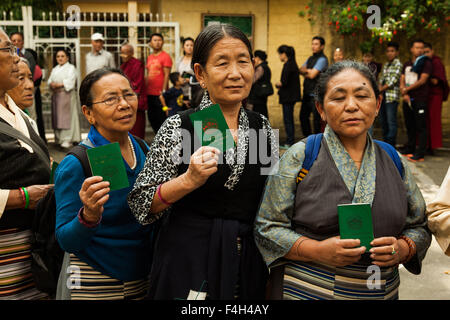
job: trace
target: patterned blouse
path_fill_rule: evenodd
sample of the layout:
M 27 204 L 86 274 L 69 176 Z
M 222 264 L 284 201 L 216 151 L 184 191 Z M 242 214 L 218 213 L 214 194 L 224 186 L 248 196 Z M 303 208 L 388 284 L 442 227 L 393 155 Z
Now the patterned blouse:
M 300 141 L 287 150 L 280 160 L 278 172 L 268 177 L 261 205 L 255 221 L 255 240 L 268 266 L 287 254 L 293 245 L 301 235 L 294 231 L 291 227 L 291 222 L 294 212 L 294 204 L 296 192 L 296 177 L 303 164 L 306 144 Z M 359 170 L 334 132 L 328 125 L 325 129 L 324 135 L 333 159 L 340 174 L 353 197 L 352 203 L 372 203 L 375 195 L 375 183 L 376 175 L 374 142 L 369 135 L 361 166 Z M 407 192 L 408 209 L 405 226 L 402 234 L 415 241 L 419 262 L 423 259 L 431 241 L 430 234 L 426 227 L 425 202 L 406 161 L 400 156 L 404 169 L 404 182 Z
M 157 133 L 151 146 L 144 168 L 140 173 L 131 192 L 128 197 L 128 203 L 137 220 L 142 224 L 148 224 L 153 222 L 159 218 L 166 212 L 170 211 L 171 207 L 167 208 L 161 212 L 156 214 L 150 213 L 151 205 L 158 185 L 177 177 L 178 173 L 178 168 L 181 159 L 182 143 L 181 118 L 179 113 L 168 118 L 163 124 Z M 232 191 L 239 181 L 245 166 L 246 157 L 249 147 L 249 120 L 244 108 L 241 107 L 238 120 L 238 141 L 234 148 L 230 148 L 224 152 L 224 157 L 225 163 L 229 165 L 231 169 L 231 173 L 224 186 Z M 278 142 L 267 118 L 261 115 L 263 126 L 262 130 L 268 138 L 271 146 L 273 156 L 278 160 Z M 202 110 L 213 105 L 209 97 L 208 92 L 205 92 L 199 107 Z

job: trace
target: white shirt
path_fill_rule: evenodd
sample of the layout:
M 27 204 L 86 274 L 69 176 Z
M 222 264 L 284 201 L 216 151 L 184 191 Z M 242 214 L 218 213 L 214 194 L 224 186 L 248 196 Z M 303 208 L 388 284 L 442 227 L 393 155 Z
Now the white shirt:
M 92 51 L 86 54 L 86 75 L 93 71 L 104 67 L 108 67 L 115 68 L 115 64 L 113 56 L 111 53 L 102 49 L 96 54 Z
M 52 70 L 50 76 L 47 81 L 48 85 L 53 82 L 58 83 L 63 83 L 65 91 L 69 91 L 75 89 L 76 82 L 77 78 L 77 71 L 73 64 L 67 62 L 63 65 L 56 65 Z
M 21 110 L 10 97 L 6 94 L 5 96 L 9 109 L 13 111 L 12 113 L 4 106 L 0 104 L 0 117 L 4 120 L 14 128 L 19 131 L 27 137 L 30 138 L 30 135 L 25 120 L 22 118 L 25 117 L 32 123 L 32 119 Z M 4 211 L 9 195 L 9 190 L 0 189 L 0 219 Z M 19 141 L 20 145 L 31 153 L 34 153 L 32 147 L 20 140 Z M 33 126 L 33 129 L 38 133 L 37 127 Z

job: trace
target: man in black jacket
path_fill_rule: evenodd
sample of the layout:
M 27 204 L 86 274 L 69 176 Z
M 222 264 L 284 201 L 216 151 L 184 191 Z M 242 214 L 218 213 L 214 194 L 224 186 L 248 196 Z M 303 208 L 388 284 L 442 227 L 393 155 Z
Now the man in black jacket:
M 315 107 L 313 94 L 319 74 L 325 71 L 328 66 L 328 59 L 323 53 L 325 42 L 324 38 L 318 36 L 312 37 L 312 47 L 313 55 L 309 57 L 299 70 L 300 74 L 304 76 L 303 91 L 303 97 L 300 115 L 300 119 L 302 131 L 305 137 L 311 134 L 310 115 L 313 111 L 313 117 L 314 133 L 318 133 L 321 131 L 320 116 Z

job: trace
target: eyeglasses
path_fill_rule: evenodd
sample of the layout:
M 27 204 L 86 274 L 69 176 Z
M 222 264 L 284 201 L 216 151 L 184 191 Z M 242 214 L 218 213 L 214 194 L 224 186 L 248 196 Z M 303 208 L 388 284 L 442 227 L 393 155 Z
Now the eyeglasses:
M 11 56 L 15 56 L 13 55 L 17 54 L 17 47 L 13 45 L 10 45 L 7 47 L 0 48 L 0 50 L 8 50 Z
M 121 96 L 112 96 L 102 101 L 94 102 L 93 101 L 92 105 L 94 104 L 103 103 L 108 106 L 114 106 L 119 104 L 122 97 L 127 103 L 135 102 L 137 99 L 137 94 L 135 93 L 128 93 Z

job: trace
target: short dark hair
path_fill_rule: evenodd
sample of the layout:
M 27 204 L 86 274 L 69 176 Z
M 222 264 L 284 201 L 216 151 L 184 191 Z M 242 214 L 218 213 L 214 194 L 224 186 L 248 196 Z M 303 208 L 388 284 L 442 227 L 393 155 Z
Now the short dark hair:
M 358 72 L 363 76 L 368 79 L 370 83 L 375 94 L 377 100 L 380 94 L 378 86 L 377 81 L 374 75 L 366 65 L 360 62 L 355 61 L 351 60 L 345 60 L 340 62 L 335 63 L 328 67 L 326 71 L 320 73 L 318 81 L 316 85 L 314 95 L 315 101 L 322 105 L 323 105 L 324 97 L 327 91 L 327 86 L 330 80 L 335 76 L 341 72 L 348 69 L 352 69 Z
M 228 24 L 215 24 L 207 26 L 203 29 L 197 37 L 194 43 L 194 47 L 191 65 L 192 70 L 194 70 L 194 64 L 199 63 L 203 67 L 205 67 L 211 51 L 215 44 L 219 41 L 226 37 L 229 37 L 240 40 L 245 44 L 249 52 L 250 58 L 253 58 L 252 48 L 249 40 L 247 36 L 238 28 L 232 25 Z
M 65 54 L 68 58 L 68 62 L 70 63 L 70 55 L 68 51 L 66 49 L 62 48 L 59 48 L 55 51 L 53 59 L 54 66 L 56 66 L 58 64 L 56 59 L 57 53 L 61 51 L 65 53 Z
M 424 44 L 425 42 L 421 39 L 415 39 L 411 41 L 410 44 L 410 48 L 411 48 L 413 47 L 415 43 L 420 43 Z
M 169 74 L 169 79 L 173 85 L 174 87 L 176 84 L 176 83 L 178 80 L 180 76 L 180 73 L 178 72 L 173 72 Z
M 20 35 L 23 41 L 24 39 L 24 34 L 21 32 L 17 32 L 19 31 L 15 32 L 14 32 L 10 34 L 9 38 L 10 38 L 15 35 Z
M 266 61 L 267 57 L 267 56 L 266 52 L 265 52 L 261 50 L 255 50 L 254 55 L 254 56 L 259 58 L 263 61 Z
M 325 45 L 325 39 L 323 37 L 319 36 L 315 36 L 311 39 L 314 40 L 319 40 L 321 45 Z
M 160 33 L 152 33 L 150 36 L 150 42 L 154 36 L 157 36 L 160 37 L 164 42 L 164 38 L 162 34 Z
M 387 43 L 387 47 L 391 47 L 395 48 L 396 51 L 400 50 L 399 49 L 399 44 L 397 42 L 391 41 Z
M 427 48 L 432 49 L 432 44 L 428 42 L 424 42 L 424 47 Z
M 111 74 L 116 73 L 122 76 L 127 79 L 131 87 L 132 87 L 131 83 L 127 76 L 120 69 L 107 67 L 102 68 L 98 69 L 91 72 L 87 75 L 85 77 L 82 81 L 80 85 L 79 94 L 81 106 L 85 105 L 89 107 L 93 106 L 92 105 L 93 99 L 91 91 L 92 86 L 98 81 L 105 76 Z

